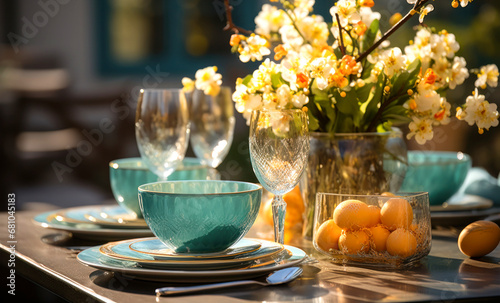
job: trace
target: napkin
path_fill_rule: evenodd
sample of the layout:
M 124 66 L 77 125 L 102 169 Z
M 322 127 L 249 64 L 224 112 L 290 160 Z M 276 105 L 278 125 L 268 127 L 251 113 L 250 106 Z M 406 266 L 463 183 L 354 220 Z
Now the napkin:
M 483 168 L 479 167 L 472 167 L 469 171 L 464 182 L 460 188 L 449 200 L 457 202 L 461 200 L 466 195 L 473 195 L 482 197 L 493 201 L 494 206 L 500 206 L 500 180 L 498 180 L 490 174 Z

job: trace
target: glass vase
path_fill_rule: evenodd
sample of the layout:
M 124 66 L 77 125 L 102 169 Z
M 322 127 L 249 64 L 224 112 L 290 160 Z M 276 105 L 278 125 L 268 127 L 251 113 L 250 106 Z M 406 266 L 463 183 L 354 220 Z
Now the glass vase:
M 351 194 L 379 194 L 385 192 L 397 192 L 402 184 L 407 168 L 407 148 L 402 133 L 398 128 L 392 131 L 380 133 L 343 133 L 335 134 L 315 132 L 310 133 L 310 150 L 308 164 L 302 177 L 300 185 L 304 201 L 306 205 L 303 229 L 303 236 L 308 239 L 312 239 L 313 233 L 313 223 L 316 194 L 321 192 L 326 193 Z

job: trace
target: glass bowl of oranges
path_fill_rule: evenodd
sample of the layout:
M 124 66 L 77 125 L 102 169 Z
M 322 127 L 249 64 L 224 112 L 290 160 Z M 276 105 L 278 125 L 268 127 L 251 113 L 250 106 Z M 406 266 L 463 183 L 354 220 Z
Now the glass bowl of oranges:
M 380 267 L 404 267 L 412 265 L 429 253 L 431 246 L 431 223 L 428 192 L 423 192 L 417 193 L 383 193 L 379 195 L 359 195 L 324 193 L 317 193 L 314 222 L 313 244 L 316 250 L 330 257 L 333 263 L 365 265 Z

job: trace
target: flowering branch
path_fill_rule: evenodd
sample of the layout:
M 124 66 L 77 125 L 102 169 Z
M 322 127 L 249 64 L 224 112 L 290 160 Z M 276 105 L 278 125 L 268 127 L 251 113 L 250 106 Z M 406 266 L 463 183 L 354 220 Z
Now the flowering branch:
M 299 29 L 296 23 L 294 18 L 292 18 L 289 12 L 285 9 L 284 11 L 285 13 L 292 22 L 292 24 L 297 32 L 305 42 L 308 42 L 308 40 L 307 40 Z
M 342 30 L 343 29 L 340 23 L 340 19 L 338 13 L 335 13 L 336 18 L 339 29 L 340 43 L 340 48 L 343 56 L 344 54 L 345 56 L 345 46 L 344 46 Z
M 357 58 L 356 57 L 356 62 L 360 62 L 362 60 L 366 57 L 384 41 L 387 39 L 416 13 L 420 10 L 420 8 L 426 4 L 429 0 L 416 0 L 416 1 L 413 8 L 397 23 L 391 28 L 376 42 L 364 52 Z
M 232 30 L 235 34 L 242 33 L 248 35 L 249 35 L 253 32 L 244 29 L 235 25 L 232 20 L 232 11 L 233 7 L 229 4 L 229 0 L 224 0 L 225 7 L 226 13 L 227 23 L 223 30 Z

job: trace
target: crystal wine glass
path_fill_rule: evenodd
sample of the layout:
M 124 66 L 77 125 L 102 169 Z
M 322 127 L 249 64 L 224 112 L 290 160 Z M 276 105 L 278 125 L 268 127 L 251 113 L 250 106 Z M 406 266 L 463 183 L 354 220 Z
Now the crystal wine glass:
M 284 225 L 286 210 L 286 203 L 281 196 L 292 190 L 298 183 L 307 163 L 309 148 L 308 122 L 307 115 L 304 111 L 297 109 L 284 110 L 254 111 L 251 116 L 249 142 L 251 160 L 253 169 L 259 181 L 265 189 L 274 194 L 272 205 L 274 228 L 275 241 L 284 244 Z
M 233 104 L 231 97 L 231 91 L 229 87 L 221 87 L 220 92 L 215 96 L 207 95 L 201 90 L 194 90 L 190 98 L 190 118 L 191 122 L 190 131 L 190 140 L 195 155 L 206 164 L 215 169 L 224 160 L 230 149 L 233 138 L 235 122 Z
M 186 99 L 184 93 L 181 89 L 143 89 L 140 93 L 136 112 L 135 129 L 136 139 L 141 156 L 148 168 L 158 176 L 161 180 L 165 180 L 176 168 L 183 160 L 187 149 L 189 137 L 189 115 Z

